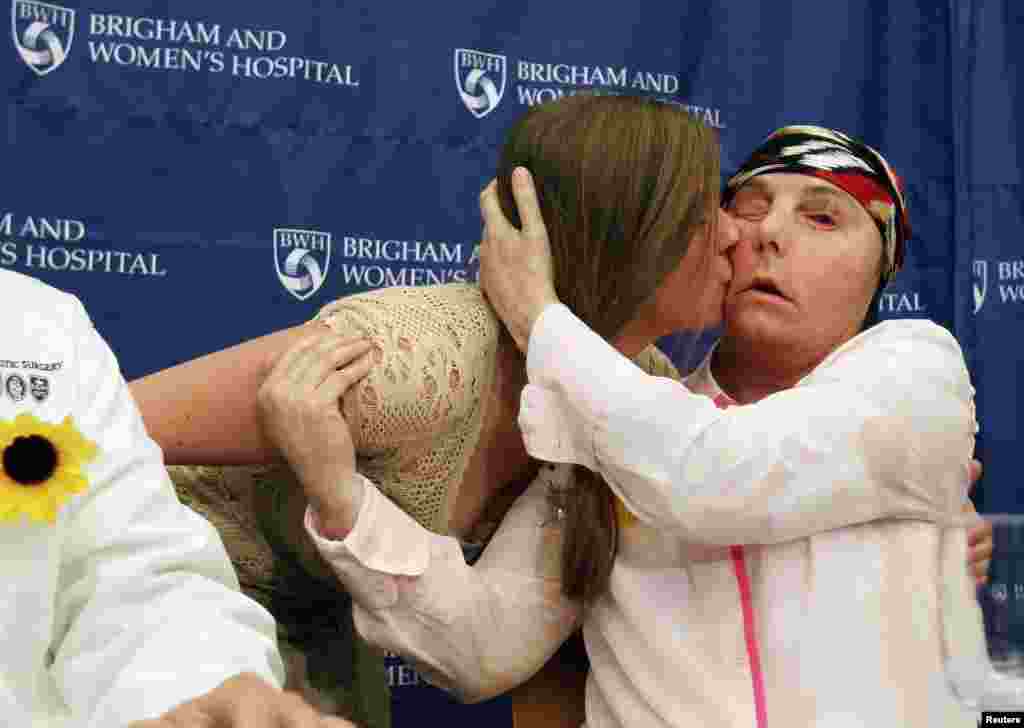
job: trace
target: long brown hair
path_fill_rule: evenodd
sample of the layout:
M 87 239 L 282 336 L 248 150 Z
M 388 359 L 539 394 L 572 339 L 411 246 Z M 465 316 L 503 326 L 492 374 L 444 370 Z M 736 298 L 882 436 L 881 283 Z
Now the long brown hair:
M 676 105 L 635 96 L 580 94 L 533 107 L 512 126 L 501 154 L 497 176 L 499 197 L 505 216 L 519 227 L 519 220 L 511 190 L 511 173 L 516 166 L 526 166 L 532 173 L 552 249 L 556 291 L 561 301 L 598 334 L 610 341 L 635 317 L 669 273 L 679 265 L 700 225 L 714 226 L 720 185 L 718 145 L 712 131 Z M 563 590 L 568 596 L 589 602 L 605 591 L 617 549 L 617 523 L 614 496 L 601 476 L 577 465 L 573 486 L 565 495 L 565 530 L 562 559 Z M 692 292 L 695 307 L 704 291 L 704 279 L 695 280 Z M 711 259 L 710 244 L 704 248 L 705 264 Z

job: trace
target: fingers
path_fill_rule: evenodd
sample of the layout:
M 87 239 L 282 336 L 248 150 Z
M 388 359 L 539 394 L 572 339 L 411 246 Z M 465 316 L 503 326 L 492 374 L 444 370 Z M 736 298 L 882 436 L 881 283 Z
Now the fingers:
M 317 396 L 319 400 L 333 403 L 339 400 L 346 393 L 348 389 L 367 375 L 374 365 L 373 351 L 365 353 L 357 359 L 339 370 L 329 373 L 317 389 Z
M 128 728 L 356 728 L 353 724 L 346 720 L 321 714 L 299 695 L 256 684 L 225 685 L 219 689 L 170 711 L 160 718 L 133 722 Z M 208 709 L 199 709 L 197 705 L 204 705 Z
M 969 529 L 968 534 L 968 543 L 970 554 L 970 560 L 974 561 L 978 558 L 987 558 L 991 556 L 994 546 L 992 528 L 991 523 L 984 522 Z
M 296 384 L 303 384 L 312 389 L 317 389 L 332 372 L 348 367 L 359 357 L 370 359 L 367 355 L 372 347 L 372 342 L 366 339 L 353 341 L 334 337 L 326 337 L 322 343 L 308 350 L 305 357 L 296 362 L 295 378 Z
M 232 703 L 217 713 L 215 722 L 201 724 L 203 728 L 323 728 L 325 720 L 316 710 L 300 697 L 293 693 L 281 691 L 274 693 L 260 689 L 251 689 L 248 694 L 241 695 L 241 700 Z
M 984 520 L 968 529 L 968 544 L 969 548 L 968 557 L 971 572 L 979 586 L 987 582 L 991 559 L 994 552 L 993 527 L 991 522 Z
M 374 344 L 366 338 L 344 339 L 326 331 L 301 341 L 280 362 L 276 379 L 286 381 L 292 386 L 301 385 L 308 389 L 317 389 L 331 372 L 346 366 L 356 359 L 368 353 Z
M 512 174 L 512 191 L 522 227 L 521 232 L 528 237 L 538 238 L 545 235 L 546 231 L 535 186 L 529 171 L 523 167 L 517 167 Z M 500 206 L 496 180 L 492 180 L 483 190 L 480 197 L 481 212 L 487 232 L 498 239 L 511 239 L 518 231 L 507 219 Z
M 129 728 L 354 728 L 351 723 L 342 719 L 323 715 L 297 693 L 279 690 L 257 676 L 242 674 L 229 679 L 213 690 L 173 709 L 158 719 L 132 723 Z
M 315 344 L 325 332 L 323 327 L 318 326 L 314 328 L 305 328 L 305 334 L 278 356 L 273 363 L 270 376 L 280 375 L 280 372 L 288 370 L 294 360 L 304 351 L 309 347 Z
M 993 528 L 991 522 L 983 519 L 968 529 L 968 546 L 974 546 L 983 541 L 987 541 L 991 543 L 993 536 Z
M 538 198 L 532 177 L 527 169 L 523 167 L 518 167 L 513 171 L 512 182 L 512 190 L 522 225 L 522 233 L 529 238 L 538 238 L 546 234 L 546 229 L 541 212 Z
M 987 580 L 993 553 L 993 548 L 991 543 L 987 543 L 969 550 L 968 560 L 969 570 L 980 585 Z
M 323 717 L 297 693 L 291 692 L 284 692 L 277 702 L 277 720 L 272 723 L 268 723 L 267 728 L 306 728 L 323 728 L 325 721 Z M 238 728 L 260 725 L 254 721 L 237 723 Z
M 370 371 L 374 362 L 374 343 L 368 339 L 341 338 L 329 331 L 321 331 L 298 342 L 287 351 L 260 387 L 257 396 L 257 405 L 265 424 L 272 422 L 284 423 L 303 416 L 301 412 L 319 411 L 325 404 L 336 410 L 338 397 Z M 321 389 L 329 377 L 332 383 L 327 391 Z M 342 377 L 332 377 L 338 370 L 346 372 Z M 357 361 L 359 366 L 352 368 Z
M 969 479 L 970 483 L 969 490 L 973 490 L 977 482 L 980 478 L 983 472 L 983 467 L 980 461 L 976 459 L 972 459 L 969 464 Z
M 496 180 L 492 180 L 480 194 L 480 207 L 485 229 L 484 236 L 485 240 L 491 238 L 506 239 L 518 232 L 506 218 L 501 208 L 498 197 Z
M 972 564 L 976 564 L 990 561 L 994 551 L 993 543 L 987 542 L 971 548 L 969 558 Z
M 975 578 L 978 585 L 985 584 L 988 580 L 988 574 L 991 562 L 990 560 L 987 560 L 971 564 L 971 573 Z
M 174 709 L 158 718 L 130 723 L 128 728 L 218 728 L 225 723 L 201 710 L 195 708 L 188 704 Z
M 297 693 L 278 689 L 257 676 L 243 674 L 230 679 L 215 690 L 203 696 L 197 701 L 213 721 L 209 723 L 195 724 L 204 728 L 323 728 L 322 716 Z

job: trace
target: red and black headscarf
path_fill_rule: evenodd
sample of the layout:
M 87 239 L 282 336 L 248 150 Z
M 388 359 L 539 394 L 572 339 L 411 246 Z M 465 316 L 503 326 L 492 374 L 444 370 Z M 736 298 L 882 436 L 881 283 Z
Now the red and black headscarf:
M 723 205 L 727 204 L 740 187 L 755 176 L 775 172 L 807 174 L 830 182 L 854 197 L 873 218 L 881 234 L 885 255 L 885 264 L 882 274 L 882 284 L 886 284 L 903 265 L 906 243 L 911 234 L 901 181 L 880 153 L 863 143 L 841 132 L 816 126 L 796 125 L 781 128 L 772 133 L 727 182 L 723 195 Z

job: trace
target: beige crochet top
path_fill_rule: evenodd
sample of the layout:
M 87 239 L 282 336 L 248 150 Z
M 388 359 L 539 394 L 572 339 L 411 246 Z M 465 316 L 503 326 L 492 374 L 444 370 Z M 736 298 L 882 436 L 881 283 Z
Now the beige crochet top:
M 461 481 L 478 440 L 495 368 L 500 323 L 475 284 L 451 284 L 439 286 L 389 288 L 343 298 L 325 306 L 316 317 L 341 334 L 370 336 L 376 346 L 377 366 L 346 395 L 343 406 L 358 455 L 358 468 L 389 497 L 427 529 L 446 534 Z M 301 488 L 286 465 L 243 467 L 169 467 L 180 498 L 217 526 L 247 592 L 266 604 L 272 590 L 275 552 L 283 546 L 297 552 L 306 567 L 329 580 L 327 567 L 317 568 L 319 561 L 301 526 L 303 504 Z M 635 361 L 651 374 L 679 379 L 679 374 L 665 355 L 651 345 Z

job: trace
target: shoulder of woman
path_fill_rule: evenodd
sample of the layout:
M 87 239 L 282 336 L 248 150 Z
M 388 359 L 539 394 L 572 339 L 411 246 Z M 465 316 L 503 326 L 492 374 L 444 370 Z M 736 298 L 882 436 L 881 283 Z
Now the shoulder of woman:
M 902 363 L 912 366 L 929 366 L 935 364 L 948 364 L 954 360 L 963 361 L 964 355 L 959 343 L 949 330 L 929 320 L 923 319 L 900 319 L 880 322 L 837 348 L 827 360 L 837 361 L 845 359 L 848 355 L 890 357 L 895 354 L 913 355 L 913 359 Z
M 970 399 L 974 393 L 964 353 L 955 337 L 944 327 L 926 319 L 903 319 L 886 321 L 877 324 L 840 347 L 819 368 L 825 376 L 842 371 L 865 376 L 882 387 L 894 397 L 933 397 L 937 387 L 961 399 Z
M 371 436 L 370 429 L 385 438 L 382 421 L 387 420 L 387 440 L 397 435 L 435 434 L 460 421 L 474 407 L 494 365 L 498 336 L 498 322 L 477 286 L 465 284 L 389 288 L 345 297 L 325 306 L 316 317 L 342 335 L 365 335 L 374 341 L 375 365 L 369 374 L 345 396 L 345 411 Z
M 344 297 L 325 305 L 315 317 L 338 331 L 366 335 L 378 340 L 381 345 L 405 348 L 418 344 L 426 346 L 447 345 L 458 351 L 471 352 L 495 344 L 498 333 L 498 322 L 477 286 L 466 284 L 449 284 L 434 286 L 385 288 Z

